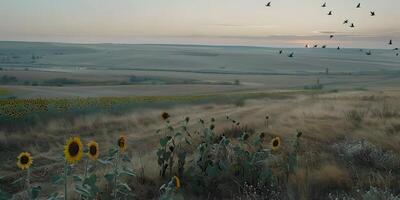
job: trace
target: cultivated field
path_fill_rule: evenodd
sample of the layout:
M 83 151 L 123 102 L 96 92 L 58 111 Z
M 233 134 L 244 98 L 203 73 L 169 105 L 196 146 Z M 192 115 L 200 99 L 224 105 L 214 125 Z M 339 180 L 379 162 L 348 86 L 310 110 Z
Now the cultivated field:
M 182 125 L 191 134 L 190 145 L 183 141 L 176 139 L 176 151 L 184 151 L 188 153 L 180 179 L 182 187 L 172 194 L 177 198 L 183 196 L 188 199 L 198 198 L 211 199 L 330 199 L 342 198 L 369 199 L 397 199 L 399 194 L 400 162 L 400 100 L 400 91 L 396 90 L 379 91 L 317 92 L 299 92 L 271 93 L 253 97 L 235 104 L 206 102 L 190 104 L 184 102 L 167 107 L 141 109 L 119 114 L 99 114 L 93 113 L 74 117 L 52 119 L 27 127 L 9 127 L 10 131 L 1 131 L 1 174 L 4 176 L 1 181 L 1 189 L 16 194 L 22 198 L 23 184 L 9 184 L 25 174 L 16 170 L 15 157 L 21 151 L 28 151 L 35 155 L 31 178 L 32 185 L 42 185 L 41 197 L 45 197 L 58 190 L 61 194 L 62 187 L 51 185 L 52 177 L 62 173 L 63 162 L 58 159 L 62 154 L 66 135 L 80 135 L 83 141 L 96 140 L 100 146 L 100 158 L 105 157 L 109 149 L 115 145 L 118 137 L 122 134 L 127 137 L 127 145 L 126 154 L 132 159 L 127 163 L 136 171 L 136 176 L 125 180 L 136 196 L 140 199 L 154 199 L 162 195 L 158 189 L 170 179 L 171 175 L 179 174 L 177 159 L 171 173 L 167 170 L 165 177 L 159 176 L 160 168 L 157 162 L 157 151 L 160 147 L 160 140 L 164 137 L 165 123 L 160 114 L 165 111 L 170 114 L 169 125 L 174 128 L 169 134 L 183 133 Z M 197 147 L 203 139 L 204 131 L 209 131 L 216 139 L 223 135 L 232 142 L 227 145 L 228 168 L 218 168 L 218 176 L 211 175 L 207 172 L 198 179 L 192 179 L 196 174 Z M 242 177 L 246 171 L 235 171 L 235 153 L 229 152 L 238 145 L 251 155 L 255 152 L 271 149 L 271 140 L 276 137 L 281 137 L 282 145 L 259 161 L 260 166 L 242 166 L 244 170 L 253 169 L 252 173 L 258 173 L 259 169 L 270 170 L 270 174 L 264 183 L 259 179 L 247 179 Z M 97 184 L 101 189 L 99 199 L 107 198 L 112 187 L 103 177 L 109 167 L 99 162 L 93 162 L 98 179 Z M 84 162 L 80 162 L 73 166 L 73 174 L 83 175 Z M 289 164 L 293 149 L 297 141 L 296 164 Z M 209 183 L 200 190 L 193 187 L 194 181 L 200 184 Z M 71 198 L 78 198 L 78 193 L 70 190 Z M 261 133 L 264 135 L 260 143 L 255 144 Z M 287 171 L 287 166 L 296 165 L 292 170 Z M 185 117 L 191 118 L 185 126 Z M 296 139 L 299 132 L 303 134 Z

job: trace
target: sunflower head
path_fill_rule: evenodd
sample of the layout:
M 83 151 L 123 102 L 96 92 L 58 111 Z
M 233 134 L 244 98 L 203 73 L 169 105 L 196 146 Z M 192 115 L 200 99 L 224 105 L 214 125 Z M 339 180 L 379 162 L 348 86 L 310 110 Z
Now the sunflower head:
M 176 190 L 178 190 L 181 186 L 180 179 L 176 176 L 175 176 L 171 179 L 174 179 L 172 180 L 173 182 Z
M 83 153 L 83 145 L 80 139 L 80 137 L 70 137 L 67 141 L 64 147 L 64 153 L 66 161 L 70 164 L 73 164 L 77 162 L 82 159 Z
M 94 141 L 90 141 L 87 145 L 88 149 L 88 155 L 89 159 L 93 160 L 97 160 L 97 159 L 99 155 L 99 147 L 98 143 Z
M 29 168 L 33 162 L 33 160 L 31 154 L 27 152 L 22 152 L 22 154 L 21 152 L 17 158 L 17 165 L 21 170 L 25 170 Z
M 120 152 L 124 152 L 126 149 L 126 144 L 127 140 L 126 137 L 122 136 L 120 136 L 117 142 L 117 144 L 120 150 Z
M 274 137 L 276 138 L 273 138 L 271 142 L 271 146 L 272 150 L 278 150 L 280 148 L 281 144 L 281 139 L 278 137 Z
M 167 112 L 163 112 L 161 115 L 161 118 L 162 116 L 163 120 L 166 120 L 171 117 L 170 116 Z

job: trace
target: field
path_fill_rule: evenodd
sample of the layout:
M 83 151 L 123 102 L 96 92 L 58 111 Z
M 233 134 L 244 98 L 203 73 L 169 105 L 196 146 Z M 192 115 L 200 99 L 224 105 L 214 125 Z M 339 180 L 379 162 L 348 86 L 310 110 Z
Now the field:
M 230 47 L 158 45 L 70 44 L 0 42 L 0 199 L 28 199 L 28 193 L 40 199 L 63 199 L 66 187 L 70 199 L 175 199 L 389 199 L 400 200 L 400 59 L 390 50 L 373 50 L 374 54 L 369 56 L 357 49 L 284 49 L 284 52 L 296 52 L 293 58 L 278 54 L 279 49 L 259 47 Z M 64 145 L 70 136 L 80 136 L 85 150 L 82 160 L 70 166 L 64 159 Z M 16 165 L 16 157 L 25 150 L 33 155 L 33 163 L 29 170 L 19 170 Z M 99 158 L 95 160 L 88 160 L 86 144 L 92 139 L 99 144 Z M 121 135 L 126 139 L 126 146 L 119 148 Z

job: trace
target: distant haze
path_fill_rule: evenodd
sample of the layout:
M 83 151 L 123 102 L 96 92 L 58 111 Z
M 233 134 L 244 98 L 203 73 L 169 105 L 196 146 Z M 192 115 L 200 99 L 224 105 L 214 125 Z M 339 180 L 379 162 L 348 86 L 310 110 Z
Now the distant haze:
M 349 0 L 326 0 L 327 8 L 320 7 L 324 1 L 308 0 L 272 0 L 272 7 L 264 7 L 265 1 L 257 0 L 87 0 L 0 0 L 0 40 L 11 41 L 36 41 L 59 42 L 88 43 L 145 43 L 231 45 L 268 46 L 279 46 L 302 47 L 306 44 L 326 44 L 330 46 L 353 47 L 386 48 L 388 40 L 393 39 L 395 44 L 400 43 L 400 0 L 361 0 L 357 1 Z M 356 28 L 352 29 L 342 23 L 346 18 L 355 24 Z M 376 11 L 376 17 L 370 17 L 369 11 Z M 361 2 L 361 9 L 355 9 L 357 2 Z M 326 15 L 332 9 L 333 16 Z M 333 39 L 329 39 L 330 34 L 336 35 Z

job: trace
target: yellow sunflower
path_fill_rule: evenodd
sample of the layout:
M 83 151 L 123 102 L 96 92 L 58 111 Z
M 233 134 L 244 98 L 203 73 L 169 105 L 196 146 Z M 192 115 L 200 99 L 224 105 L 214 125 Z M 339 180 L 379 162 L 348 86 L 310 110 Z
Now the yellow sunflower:
M 272 150 L 278 150 L 280 148 L 281 144 L 281 139 L 278 137 L 274 137 L 276 138 L 273 138 L 271 142 L 271 146 Z
M 64 147 L 64 153 L 66 161 L 70 164 L 73 164 L 77 162 L 82 158 L 83 154 L 83 145 L 80 139 L 80 137 L 70 137 L 67 141 Z
M 122 136 L 121 135 L 117 142 L 117 144 L 120 150 L 120 152 L 124 152 L 126 149 L 126 145 L 127 141 L 126 137 Z
M 25 170 L 29 168 L 32 165 L 33 161 L 31 154 L 27 152 L 22 152 L 22 154 L 21 152 L 17 158 L 17 165 L 21 170 Z
M 93 160 L 97 160 L 97 159 L 99 155 L 99 147 L 98 143 L 94 141 L 90 141 L 87 145 L 89 150 L 88 153 L 88 155 L 89 159 Z
M 178 190 L 181 186 L 180 179 L 176 176 L 174 176 L 173 179 L 175 186 L 176 190 Z

